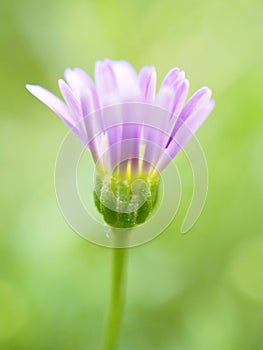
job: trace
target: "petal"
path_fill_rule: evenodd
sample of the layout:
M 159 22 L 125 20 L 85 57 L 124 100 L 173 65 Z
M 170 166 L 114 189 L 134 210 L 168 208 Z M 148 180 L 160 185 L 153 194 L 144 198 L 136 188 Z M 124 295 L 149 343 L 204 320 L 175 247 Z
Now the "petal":
M 194 117 L 197 113 L 198 115 L 202 114 L 203 109 L 207 104 L 208 103 L 211 96 L 211 90 L 206 87 L 204 87 L 195 92 L 189 100 L 184 107 L 177 120 L 171 133 L 171 137 L 166 147 L 168 147 L 171 140 L 176 134 L 184 122 L 190 118 Z
M 171 158 L 174 158 L 177 153 L 181 150 L 207 118 L 211 112 L 215 104 L 214 100 L 209 100 L 205 103 L 199 106 L 199 107 L 185 122 L 181 121 L 180 128 L 176 132 L 172 138 L 172 142 L 169 142 L 168 148 L 168 152 Z
M 80 97 L 80 104 L 83 116 L 84 117 L 86 117 L 95 110 L 94 107 L 94 102 L 93 100 L 91 91 L 87 90 L 86 91 L 82 91 L 82 93 Z
M 68 68 L 64 71 L 64 75 L 67 82 L 76 95 L 80 95 L 82 89 L 90 88 L 93 84 L 94 87 L 94 85 L 92 80 L 85 71 L 79 68 L 73 68 L 75 69 Z
M 103 125 L 101 116 L 99 111 L 100 107 L 99 101 L 96 89 L 94 84 L 92 80 L 85 71 L 79 68 L 75 68 L 73 69 L 67 68 L 64 73 L 66 80 L 70 86 L 79 102 L 83 121 L 81 121 L 81 126 L 87 137 L 87 141 L 90 149 L 93 155 L 93 159 L 98 159 L 100 153 L 101 135 L 103 131 Z
M 207 104 L 205 105 L 192 117 L 188 119 L 187 120 L 185 124 L 186 124 L 189 129 L 194 134 L 203 123 L 209 115 L 213 109 L 215 104 L 215 101 L 213 100 L 209 100 Z
M 117 82 L 112 63 L 108 60 L 104 60 L 106 61 L 97 61 L 95 67 L 95 83 L 100 102 L 102 106 L 106 106 L 117 103 L 119 99 L 118 97 Z
M 159 163 L 160 168 L 162 169 L 169 163 L 169 159 L 172 160 L 176 155 L 184 146 L 190 139 L 197 130 L 202 124 L 211 112 L 214 106 L 214 101 L 210 99 L 211 95 L 211 91 L 205 87 L 197 91 L 191 98 L 186 105 L 178 118 L 170 138 L 166 146 L 165 152 L 167 156 L 166 160 L 161 159 Z
M 64 73 L 67 82 L 78 99 L 80 102 L 81 98 L 83 101 L 83 95 L 88 96 L 86 95 L 91 93 L 91 94 L 93 101 L 92 100 L 93 110 L 96 110 L 100 108 L 99 102 L 95 86 L 92 80 L 87 73 L 83 70 L 79 68 L 75 68 L 73 69 L 67 68 Z
M 160 89 L 163 87 L 167 86 L 171 86 L 179 77 L 180 73 L 180 69 L 176 67 L 172 69 L 167 73 L 167 74 L 163 80 L 161 85 Z
M 151 66 L 145 66 L 140 70 L 138 78 L 139 89 L 141 90 L 143 97 L 143 101 L 151 103 L 154 101 L 156 92 L 156 78 L 157 78 L 156 74 L 155 67 Z
M 124 60 L 116 61 L 104 60 L 111 63 L 116 79 L 117 86 L 119 94 L 119 97 L 121 101 L 133 101 L 140 98 L 140 93 L 138 81 L 138 77 L 136 72 L 132 65 L 128 62 Z
M 188 80 L 184 78 L 184 74 L 179 74 L 174 82 L 170 80 L 170 85 L 167 83 L 163 83 L 158 93 L 156 101 L 157 105 L 164 109 L 168 111 L 173 115 L 177 116 L 180 111 L 187 96 L 189 88 L 189 84 Z
M 172 114 L 176 116 L 178 115 L 188 94 L 189 88 L 189 84 L 188 80 L 184 79 L 182 79 L 182 81 L 174 86 L 174 97 L 172 110 Z
M 199 109 L 202 104 L 207 102 L 210 98 L 212 93 L 210 89 L 206 87 L 203 87 L 194 93 L 185 106 L 182 111 L 179 117 L 180 119 L 184 121 L 188 119 L 191 115 L 192 114 Z
M 76 128 L 75 123 L 65 103 L 56 96 L 49 91 L 42 87 L 38 85 L 33 85 L 27 84 L 26 86 L 27 90 L 45 104 L 61 118 L 65 123 L 77 136 L 84 144 L 85 142 L 85 136 L 82 131 L 77 126 Z
M 173 91 L 172 89 L 167 87 L 162 87 L 164 88 L 160 89 L 157 95 L 156 100 L 156 105 L 162 108 L 163 109 L 171 112 L 173 108 L 172 104 L 173 98 Z
M 59 87 L 61 92 L 76 122 L 80 121 L 82 117 L 82 113 L 80 105 L 74 94 L 69 86 L 61 79 L 59 79 L 58 84 L 59 82 Z
M 83 120 L 86 132 L 89 140 L 91 140 L 94 138 L 98 137 L 103 131 L 104 130 L 103 123 L 100 110 L 98 110 L 94 111 L 93 99 L 92 95 L 90 91 L 86 91 L 85 93 L 84 91 L 81 97 L 81 101 L 80 101 L 83 114 Z
M 70 87 L 61 79 L 60 78 L 59 83 L 60 90 L 68 106 L 72 116 L 74 118 L 76 127 L 80 130 L 82 134 L 86 136 L 88 135 L 86 122 L 84 119 L 85 114 L 83 114 L 81 106 Z
M 44 88 L 38 85 L 33 85 L 27 84 L 26 86 L 27 90 L 42 102 L 45 104 L 52 110 L 62 119 L 67 122 L 73 124 L 73 122 L 70 114 L 68 108 L 65 103 L 52 93 Z

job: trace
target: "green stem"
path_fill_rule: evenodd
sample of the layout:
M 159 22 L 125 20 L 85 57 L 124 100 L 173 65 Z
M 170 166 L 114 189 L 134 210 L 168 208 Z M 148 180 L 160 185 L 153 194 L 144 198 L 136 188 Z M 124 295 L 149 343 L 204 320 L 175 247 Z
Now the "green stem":
M 108 318 L 107 320 L 105 334 L 104 345 L 103 350 L 116 350 L 118 347 L 118 342 L 124 306 L 125 293 L 126 277 L 126 268 L 127 248 L 113 248 L 112 253 L 112 280 L 110 301 Z

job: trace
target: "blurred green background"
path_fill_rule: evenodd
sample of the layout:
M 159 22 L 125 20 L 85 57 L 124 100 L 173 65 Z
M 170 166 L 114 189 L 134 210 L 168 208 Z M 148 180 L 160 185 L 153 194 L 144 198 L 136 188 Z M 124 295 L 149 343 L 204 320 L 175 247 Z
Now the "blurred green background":
M 199 221 L 187 235 L 180 235 L 180 227 L 191 197 L 191 173 L 184 156 L 180 154 L 176 159 L 183 182 L 183 200 L 177 217 L 164 233 L 150 243 L 130 250 L 126 310 L 119 349 L 212 350 L 255 350 L 263 348 L 263 230 L 262 217 L 263 197 L 262 162 L 263 140 L 263 4 L 262 0 L 196 1 L 146 1 L 28 0 L 1 2 L 0 38 L 1 42 L 0 167 L 1 180 L 0 261 L 0 349 L 35 350 L 71 349 L 82 350 L 100 348 L 109 291 L 111 250 L 94 245 L 82 239 L 68 227 L 57 206 L 53 181 L 55 160 L 59 146 L 67 130 L 59 119 L 25 90 L 24 83 L 38 83 L 58 93 L 56 82 L 66 67 L 81 66 L 92 75 L 95 61 L 106 57 L 130 60 L 138 70 L 144 64 L 152 64 L 157 67 L 159 82 L 170 68 L 177 66 L 186 71 L 191 83 L 191 92 L 204 84 L 212 88 L 217 107 L 197 135 L 206 153 L 209 169 L 210 183 L 207 203 Z

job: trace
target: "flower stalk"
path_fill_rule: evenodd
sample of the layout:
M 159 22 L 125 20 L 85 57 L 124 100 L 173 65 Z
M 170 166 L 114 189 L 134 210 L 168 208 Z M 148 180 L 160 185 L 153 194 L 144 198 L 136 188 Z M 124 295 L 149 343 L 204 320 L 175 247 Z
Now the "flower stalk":
M 125 297 L 126 283 L 127 254 L 128 250 L 127 248 L 112 248 L 112 274 L 111 287 L 110 300 L 108 314 L 106 323 L 105 334 L 104 339 L 103 350 L 117 350 L 119 341 L 120 331 L 123 315 Z

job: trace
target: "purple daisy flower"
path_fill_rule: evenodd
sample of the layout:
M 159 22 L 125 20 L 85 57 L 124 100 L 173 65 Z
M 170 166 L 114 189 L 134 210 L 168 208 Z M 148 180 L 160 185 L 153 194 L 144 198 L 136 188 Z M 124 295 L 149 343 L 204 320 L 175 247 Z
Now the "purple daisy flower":
M 94 194 L 96 206 L 103 215 L 106 222 L 110 225 L 116 227 L 131 227 L 144 222 L 156 204 L 160 177 L 160 173 L 176 155 L 209 115 L 214 106 L 210 89 L 204 86 L 200 89 L 183 105 L 188 94 L 189 84 L 184 72 L 177 68 L 170 70 L 162 82 L 159 90 L 156 94 L 156 72 L 154 66 L 145 66 L 137 73 L 130 63 L 126 61 L 112 61 L 107 59 L 103 61 L 97 61 L 95 67 L 94 82 L 85 71 L 79 68 L 65 69 L 65 81 L 60 78 L 59 83 L 60 90 L 65 102 L 60 99 L 39 85 L 26 85 L 28 90 L 57 114 L 91 152 L 97 167 L 97 177 Z M 138 187 L 132 185 L 137 179 L 144 180 L 144 185 L 139 181 Z

